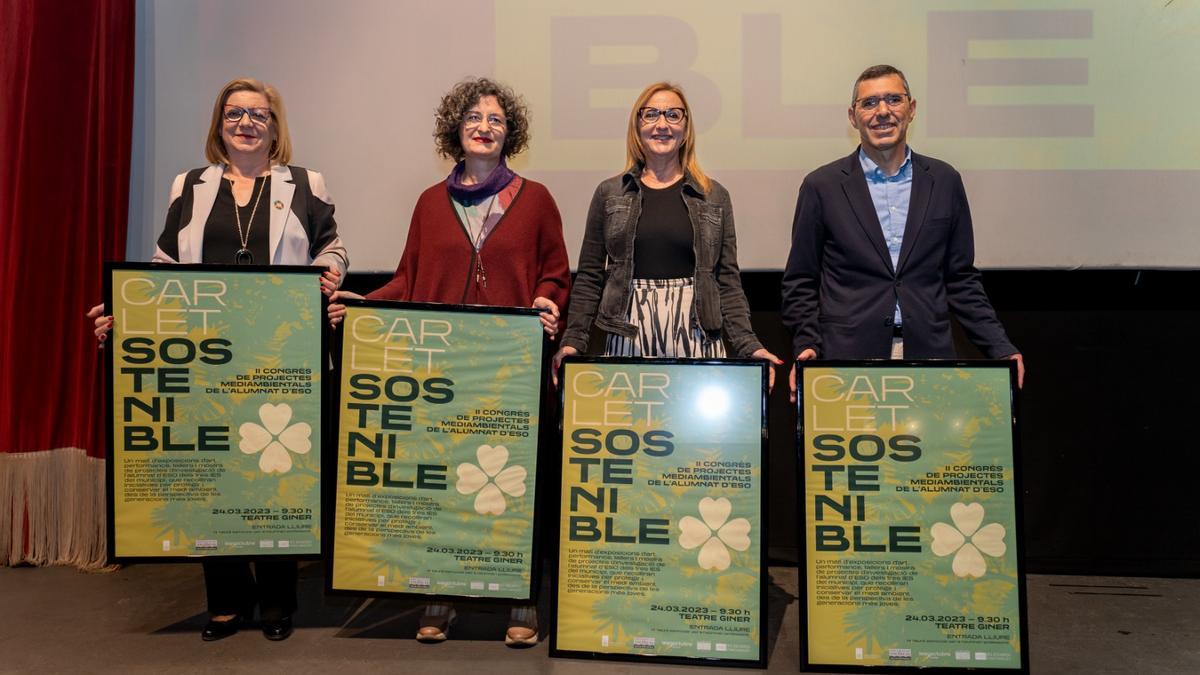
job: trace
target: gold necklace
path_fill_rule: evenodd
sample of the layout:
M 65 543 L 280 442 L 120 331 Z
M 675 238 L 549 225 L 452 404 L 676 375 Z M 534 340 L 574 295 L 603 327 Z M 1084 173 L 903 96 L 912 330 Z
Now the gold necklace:
M 266 179 L 264 179 L 254 203 L 249 221 L 243 234 L 239 208 L 233 190 L 234 181 L 231 177 L 230 182 L 237 227 L 241 248 L 235 252 L 235 263 L 241 265 L 253 264 L 253 254 L 248 248 L 248 240 L 258 206 L 266 186 Z

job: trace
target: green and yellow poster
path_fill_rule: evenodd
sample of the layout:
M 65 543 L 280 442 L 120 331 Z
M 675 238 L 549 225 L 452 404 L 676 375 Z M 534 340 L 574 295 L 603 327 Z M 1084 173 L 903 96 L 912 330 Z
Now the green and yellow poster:
M 323 315 L 318 268 L 128 264 L 109 264 L 107 301 L 115 323 L 106 347 L 109 359 L 109 555 L 118 562 L 143 558 L 163 560 L 216 556 L 314 556 L 320 554 L 322 327 Z
M 542 379 L 543 333 L 536 310 L 423 305 L 383 302 L 350 302 L 341 329 L 336 488 L 328 584 L 331 591 L 516 599 L 532 598 L 539 411 Z
M 882 666 L 1026 670 L 1023 581 L 1018 556 L 1018 492 L 1014 462 L 1014 418 L 1010 362 L 942 364 L 828 363 L 803 364 L 799 399 L 806 562 L 802 575 L 806 606 L 803 664 L 811 669 Z
M 660 660 L 709 659 L 765 666 L 765 643 L 761 630 L 764 609 L 763 548 L 763 468 L 765 368 L 761 361 L 691 362 L 648 359 L 568 359 L 560 375 L 563 394 L 561 510 L 552 647 L 553 654 Z

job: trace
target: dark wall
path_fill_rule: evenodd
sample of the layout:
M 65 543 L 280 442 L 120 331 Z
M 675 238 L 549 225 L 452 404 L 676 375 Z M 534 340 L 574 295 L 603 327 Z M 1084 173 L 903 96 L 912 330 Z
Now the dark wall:
M 1200 576 L 1200 501 L 1192 497 L 1200 474 L 1200 363 L 1190 352 L 1200 344 L 1200 271 L 991 271 L 984 274 L 984 284 L 1014 343 L 1024 352 L 1028 373 L 1019 397 L 1021 462 L 1023 467 L 1026 559 L 1028 572 L 1051 573 L 1174 576 Z M 794 442 L 795 409 L 788 403 L 784 380 L 771 397 L 768 493 L 772 514 L 769 553 L 778 561 L 796 561 L 797 548 L 796 452 Z M 745 272 L 743 276 L 756 330 L 767 348 L 786 359 L 791 341 L 779 321 L 780 272 Z M 389 275 L 351 275 L 348 288 L 367 291 L 382 284 Z M 956 337 L 962 356 L 975 358 L 979 355 L 958 331 Z

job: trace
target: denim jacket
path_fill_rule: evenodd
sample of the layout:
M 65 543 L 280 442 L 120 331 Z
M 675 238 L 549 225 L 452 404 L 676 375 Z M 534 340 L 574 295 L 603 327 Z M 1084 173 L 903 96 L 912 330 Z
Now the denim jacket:
M 587 350 L 592 323 L 609 333 L 632 337 L 638 330 L 628 320 L 632 292 L 635 237 L 641 214 L 642 196 L 638 179 L 642 167 L 636 167 L 627 173 L 605 180 L 597 188 L 590 204 L 576 278 L 571 291 L 567 326 L 561 342 L 582 352 Z M 686 174 L 682 192 L 693 229 L 695 258 L 693 322 L 698 322 L 707 340 L 720 340 L 723 331 L 736 357 L 747 357 L 763 346 L 751 328 L 749 307 L 741 285 L 732 206 L 727 190 L 714 180 L 707 195 L 691 175 Z

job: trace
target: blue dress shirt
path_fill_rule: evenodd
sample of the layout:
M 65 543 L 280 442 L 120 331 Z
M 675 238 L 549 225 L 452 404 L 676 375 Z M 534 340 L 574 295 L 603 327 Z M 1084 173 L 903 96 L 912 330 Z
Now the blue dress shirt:
M 911 148 L 906 148 L 905 159 L 897 174 L 889 176 L 859 148 L 859 158 L 894 269 L 898 264 L 910 203 L 913 176 Z M 896 327 L 902 324 L 900 307 L 897 301 L 894 318 Z

